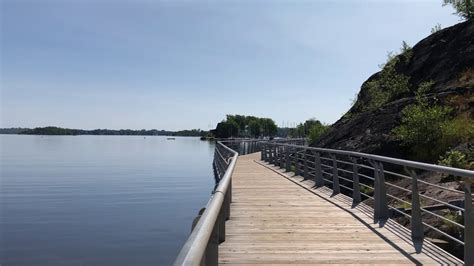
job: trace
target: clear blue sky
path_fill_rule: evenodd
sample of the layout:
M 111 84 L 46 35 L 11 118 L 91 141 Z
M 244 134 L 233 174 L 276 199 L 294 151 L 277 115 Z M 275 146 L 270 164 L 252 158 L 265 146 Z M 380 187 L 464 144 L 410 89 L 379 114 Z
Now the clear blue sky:
M 65 0 L 47 1 L 1 0 L 1 127 L 31 127 L 53 125 L 65 127 L 91 129 L 96 128 L 167 129 L 174 130 L 188 128 L 208 129 L 224 118 L 226 114 L 240 114 L 271 117 L 280 125 L 284 122 L 299 122 L 313 117 L 328 123 L 335 122 L 349 107 L 362 82 L 379 69 L 378 65 L 384 62 L 388 51 L 398 51 L 403 40 L 412 45 L 428 35 L 432 27 L 439 22 L 444 28 L 459 22 L 451 7 L 442 7 L 442 0 L 424 1 L 243 1 L 157 1 Z

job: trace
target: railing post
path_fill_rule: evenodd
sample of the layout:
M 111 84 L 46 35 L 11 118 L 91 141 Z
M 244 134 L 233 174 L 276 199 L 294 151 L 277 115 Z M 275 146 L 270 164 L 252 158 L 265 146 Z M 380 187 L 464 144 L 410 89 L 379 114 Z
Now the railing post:
M 300 172 L 299 169 L 299 160 L 298 151 L 296 147 L 294 156 L 295 168 L 295 176 L 298 176 Z
M 358 162 L 356 158 L 351 158 L 351 160 L 353 164 L 353 191 L 352 195 L 353 199 L 353 206 L 355 206 L 361 202 L 360 184 L 359 180 L 358 169 Z
M 315 183 L 317 187 L 321 187 L 325 184 L 324 183 L 322 175 L 321 162 L 320 157 L 320 153 L 315 153 Z
M 230 205 L 232 202 L 232 178 L 229 183 L 228 191 L 227 191 L 226 195 L 227 201 L 225 202 L 226 206 L 225 205 L 226 211 L 226 220 L 229 220 L 230 218 L 230 209 L 231 211 Z
M 267 142 L 267 144 L 265 144 L 265 152 L 266 162 L 269 163 L 270 161 L 270 146 Z
M 227 205 L 225 202 L 227 201 L 226 198 L 228 197 L 225 197 L 224 201 L 224 206 L 222 206 L 217 219 L 216 224 L 218 224 L 218 229 L 219 233 L 218 234 L 219 243 L 221 243 L 225 241 L 226 232 L 225 227 L 226 215 L 227 217 L 226 210 Z
M 273 144 L 269 144 L 268 148 L 269 146 L 268 152 L 269 152 L 268 154 L 269 158 L 268 163 L 271 164 L 272 164 L 274 159 L 273 156 Z
M 331 159 L 332 157 L 333 169 L 332 168 L 333 176 L 333 195 L 340 193 L 339 179 L 338 175 L 338 171 L 336 157 L 334 154 L 330 154 Z
M 205 263 L 204 265 L 218 265 L 218 255 L 219 235 L 219 223 L 216 223 L 213 228 L 213 230 L 206 248 L 205 254 L 203 259 Z
M 406 167 L 405 170 L 409 173 L 412 178 L 412 188 L 411 211 L 411 234 L 412 240 L 414 244 L 416 252 L 419 253 L 421 252 L 421 247 L 423 242 L 424 236 L 423 226 L 422 221 L 420 201 L 419 196 L 417 176 L 414 170 L 408 170 Z
M 277 159 L 278 159 L 277 154 L 277 148 L 276 144 L 273 144 L 272 147 L 272 164 L 275 165 L 276 165 Z
M 280 146 L 280 154 L 281 152 L 280 161 L 280 168 L 285 168 L 286 164 L 286 159 L 285 146 Z
M 467 265 L 474 265 L 474 251 L 473 253 L 474 247 L 474 213 L 472 201 L 472 192 L 471 188 L 472 184 L 471 181 L 466 178 L 464 184 L 464 194 L 465 192 L 464 207 L 465 211 L 464 216 L 464 264 Z
M 284 157 L 283 146 L 278 146 L 278 153 L 279 151 L 278 156 L 279 154 L 278 159 L 278 167 L 282 168 L 284 165 Z
M 290 146 L 285 146 L 286 164 L 286 172 L 290 172 L 291 171 L 291 167 L 290 150 Z
M 307 150 L 304 150 L 303 158 L 303 162 L 304 168 L 303 167 L 304 172 L 303 176 L 305 181 L 307 178 L 308 180 L 308 171 L 307 154 Z
M 273 165 L 277 166 L 278 162 L 278 147 L 275 143 L 273 146 Z
M 373 162 L 372 164 L 374 168 L 374 223 L 379 222 L 379 225 L 383 225 L 388 218 L 389 217 L 388 212 L 387 198 L 386 194 L 385 181 L 383 169 L 383 165 L 376 162 Z

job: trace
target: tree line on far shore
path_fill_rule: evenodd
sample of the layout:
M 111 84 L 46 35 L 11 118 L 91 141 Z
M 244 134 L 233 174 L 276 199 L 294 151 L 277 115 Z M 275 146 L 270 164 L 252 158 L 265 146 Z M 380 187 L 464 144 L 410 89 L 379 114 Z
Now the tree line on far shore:
M 120 129 L 121 130 L 101 129 L 88 130 L 78 129 L 73 129 L 50 126 L 46 127 L 39 127 L 31 129 L 27 128 L 10 128 L 0 129 L 0 134 L 13 134 L 36 135 L 130 135 L 153 136 L 205 136 L 208 132 L 198 129 L 185 130 L 175 131 L 159 130 L 153 129 L 149 130 L 141 129 L 143 130 Z
M 261 118 L 253 116 L 237 115 L 227 115 L 225 119 L 217 124 L 215 129 L 208 131 L 197 129 L 174 131 L 160 130 L 154 129 L 148 130 L 144 129 L 140 130 L 124 129 L 117 130 L 105 129 L 97 129 L 91 130 L 63 128 L 54 126 L 31 128 L 0 128 L 0 134 L 46 135 L 129 135 L 152 136 L 189 136 L 202 137 L 202 139 L 227 138 L 270 138 L 279 137 L 284 138 L 288 137 L 293 138 L 308 138 L 311 144 L 315 144 L 322 134 L 328 130 L 329 126 L 324 124 L 317 120 L 313 119 L 309 119 L 293 128 L 279 128 L 273 120 L 269 118 Z

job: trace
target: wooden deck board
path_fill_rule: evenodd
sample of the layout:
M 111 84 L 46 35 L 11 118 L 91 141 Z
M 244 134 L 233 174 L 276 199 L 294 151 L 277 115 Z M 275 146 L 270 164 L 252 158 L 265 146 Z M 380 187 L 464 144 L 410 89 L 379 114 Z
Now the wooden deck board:
M 232 199 L 230 220 L 226 222 L 226 241 L 219 245 L 219 263 L 233 265 L 252 265 L 319 264 L 429 264 L 433 265 L 446 264 L 461 264 L 463 263 L 427 241 L 424 242 L 422 252 L 417 254 L 410 238 L 410 231 L 390 219 L 382 228 L 372 222 L 372 209 L 364 204 L 360 204 L 355 208 L 351 208 L 351 199 L 341 194 L 331 197 L 331 190 L 324 188 L 315 189 L 313 181 L 303 181 L 301 177 L 286 175 L 282 170 L 259 161 L 260 153 L 239 156 L 232 180 Z

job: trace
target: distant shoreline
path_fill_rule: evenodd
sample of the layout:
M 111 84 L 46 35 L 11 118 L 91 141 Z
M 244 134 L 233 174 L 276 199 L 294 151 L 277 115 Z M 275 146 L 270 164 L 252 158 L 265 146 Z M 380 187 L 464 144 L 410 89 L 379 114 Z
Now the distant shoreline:
M 119 135 L 130 136 L 172 136 L 197 137 L 201 137 L 205 136 L 209 132 L 198 129 L 173 131 L 150 129 L 152 130 L 141 130 L 121 129 L 119 130 L 103 129 L 86 130 L 80 129 L 74 129 L 55 127 L 38 127 L 33 129 L 29 128 L 0 128 L 0 134 L 9 135 L 50 135 L 65 136 L 88 135 L 121 136 Z

